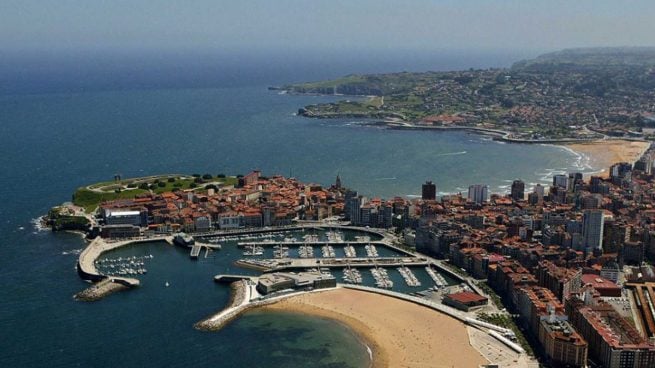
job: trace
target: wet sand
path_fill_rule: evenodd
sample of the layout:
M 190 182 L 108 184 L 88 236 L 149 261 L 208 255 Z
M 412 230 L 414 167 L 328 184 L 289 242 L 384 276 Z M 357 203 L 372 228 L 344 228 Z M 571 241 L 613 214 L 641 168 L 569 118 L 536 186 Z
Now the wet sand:
M 594 167 L 598 167 L 604 170 L 596 175 L 604 177 L 609 176 L 609 167 L 614 164 L 620 162 L 626 162 L 633 163 L 638 160 L 641 156 L 650 146 L 650 142 L 640 142 L 621 140 L 608 140 L 604 141 L 598 141 L 587 143 L 582 143 L 570 144 L 564 145 L 572 150 L 590 157 L 590 164 Z
M 373 354 L 373 367 L 474 367 L 489 363 L 478 351 L 471 346 L 465 325 L 453 318 L 422 306 L 383 295 L 348 289 L 336 289 L 317 293 L 308 293 L 286 299 L 271 305 L 260 307 L 264 310 L 281 310 L 309 314 L 336 320 L 351 327 L 371 349 Z

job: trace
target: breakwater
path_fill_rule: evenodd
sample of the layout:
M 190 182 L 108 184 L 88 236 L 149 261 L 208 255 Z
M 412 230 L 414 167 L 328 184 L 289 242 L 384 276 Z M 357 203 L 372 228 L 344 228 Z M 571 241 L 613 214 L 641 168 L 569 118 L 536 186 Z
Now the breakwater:
M 74 295 L 74 299 L 81 301 L 96 301 L 101 299 L 115 292 L 127 289 L 131 287 L 120 280 L 115 280 L 112 278 L 107 278 L 94 284 L 88 288 Z

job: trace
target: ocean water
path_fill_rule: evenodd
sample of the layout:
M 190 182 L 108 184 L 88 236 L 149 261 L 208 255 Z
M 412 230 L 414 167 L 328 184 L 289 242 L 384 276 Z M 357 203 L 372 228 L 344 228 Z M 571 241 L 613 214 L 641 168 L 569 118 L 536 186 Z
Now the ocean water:
M 175 172 L 184 173 L 241 174 L 257 168 L 268 174 L 294 175 L 299 179 L 329 185 L 339 173 L 345 185 L 371 196 L 418 195 L 422 181 L 434 180 L 440 192 L 457 192 L 474 183 L 487 183 L 493 191 L 503 191 L 515 177 L 530 183 L 547 183 L 554 172 L 574 170 L 593 171 L 582 158 L 559 147 L 503 144 L 463 132 L 439 133 L 394 131 L 360 126 L 357 121 L 312 120 L 295 116 L 294 112 L 305 104 L 332 101 L 331 97 L 289 96 L 266 90 L 268 83 L 252 83 L 211 88 L 164 88 L 74 91 L 57 90 L 50 93 L 5 93 L 0 96 L 0 232 L 0 275 L 4 283 L 0 291 L 0 324 L 4 336 L 0 354 L 0 367 L 55 367 L 88 366 L 103 367 L 172 366 L 268 367 L 301 365 L 318 367 L 366 365 L 366 351 L 346 327 L 322 319 L 286 314 L 250 313 L 216 334 L 196 331 L 192 324 L 222 307 L 228 298 L 228 290 L 210 280 L 215 273 L 238 271 L 212 262 L 190 262 L 187 255 L 155 244 L 121 251 L 153 254 L 143 288 L 113 295 L 97 303 L 74 302 L 72 295 L 88 286 L 75 273 L 76 254 L 85 244 L 78 235 L 35 230 L 31 221 L 52 206 L 68 200 L 75 188 L 91 182 L 110 180 L 116 172 L 126 177 Z M 165 288 L 162 281 L 170 281 L 171 287 Z

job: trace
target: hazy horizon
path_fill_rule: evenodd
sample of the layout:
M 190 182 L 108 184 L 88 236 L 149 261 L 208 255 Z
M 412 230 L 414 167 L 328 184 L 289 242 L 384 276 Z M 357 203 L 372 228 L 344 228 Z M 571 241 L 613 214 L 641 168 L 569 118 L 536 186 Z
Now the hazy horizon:
M 188 49 L 234 49 L 238 50 L 323 48 L 327 50 L 362 49 L 378 50 L 403 48 L 417 50 L 458 49 L 462 50 L 497 49 L 529 49 L 550 50 L 575 47 L 622 46 L 642 46 L 655 45 L 655 35 L 650 26 L 655 9 L 655 3 L 647 0 L 627 0 L 619 2 L 607 0 L 528 2 L 521 0 L 488 1 L 482 0 L 401 1 L 381 0 L 342 1 L 338 0 L 319 0 L 310 2 L 294 0 L 232 2 L 204 0 L 158 2 L 149 0 L 117 1 L 99 1 L 63 0 L 59 1 L 5 0 L 0 18 L 0 49 L 5 50 L 163 49 L 171 50 Z
M 158 86 L 216 86 L 242 83 L 251 84 L 284 83 L 331 78 L 353 73 L 373 73 L 501 67 L 548 52 L 577 47 L 655 46 L 655 33 L 651 32 L 649 14 L 655 14 L 655 2 L 630 0 L 619 3 L 604 0 L 556 1 L 537 3 L 516 0 L 500 1 L 396 1 L 382 0 L 302 2 L 298 0 L 227 2 L 204 0 L 159 2 L 146 0 L 89 2 L 77 0 L 47 1 L 3 1 L 3 10 L 0 14 L 0 93 L 135 88 L 150 88 Z

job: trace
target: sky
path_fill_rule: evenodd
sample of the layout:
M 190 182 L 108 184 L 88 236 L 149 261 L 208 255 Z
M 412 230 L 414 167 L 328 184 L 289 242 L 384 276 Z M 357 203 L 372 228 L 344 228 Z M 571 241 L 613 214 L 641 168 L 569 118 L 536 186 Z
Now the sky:
M 655 13 L 655 0 L 624 0 L 618 1 L 596 0 L 495 0 L 444 0 L 440 1 L 340 0 L 186 0 L 182 1 L 152 0 L 0 0 L 0 51 L 22 53 L 67 50 L 107 49 L 112 50 L 301 50 L 305 49 L 338 50 L 440 50 L 447 49 L 470 50 L 538 50 L 549 51 L 572 47 L 597 46 L 655 46 L 655 33 L 652 26 Z
M 354 73 L 382 73 L 402 71 L 452 70 L 511 66 L 514 62 L 565 48 L 601 46 L 655 46 L 655 33 L 652 26 L 655 13 L 655 0 L 403 0 L 183 0 L 0 0 L 0 94 L 151 88 L 206 87 L 241 85 L 275 85 L 293 82 L 328 79 Z

